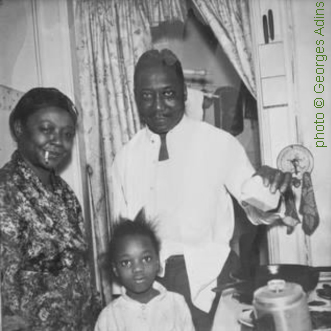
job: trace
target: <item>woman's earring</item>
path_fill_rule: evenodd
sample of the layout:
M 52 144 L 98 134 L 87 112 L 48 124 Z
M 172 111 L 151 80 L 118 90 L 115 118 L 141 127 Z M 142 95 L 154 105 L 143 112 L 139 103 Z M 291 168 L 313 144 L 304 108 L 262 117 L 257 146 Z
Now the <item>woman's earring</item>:
M 21 122 L 17 120 L 16 120 L 13 125 L 15 138 L 18 139 L 21 137 L 23 131 Z

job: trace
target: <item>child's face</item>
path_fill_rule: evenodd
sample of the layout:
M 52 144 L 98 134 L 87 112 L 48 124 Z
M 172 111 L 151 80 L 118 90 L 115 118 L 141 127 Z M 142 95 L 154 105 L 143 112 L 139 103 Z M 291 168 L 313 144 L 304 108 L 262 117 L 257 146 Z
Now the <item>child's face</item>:
M 114 273 L 119 279 L 121 283 L 127 290 L 127 295 L 131 297 L 131 298 L 140 302 L 148 302 L 151 298 L 155 296 L 155 291 L 152 286 L 152 285 L 159 270 L 159 258 L 150 238 L 148 236 L 140 235 L 126 235 L 119 243 L 116 251 L 115 262 L 113 266 Z

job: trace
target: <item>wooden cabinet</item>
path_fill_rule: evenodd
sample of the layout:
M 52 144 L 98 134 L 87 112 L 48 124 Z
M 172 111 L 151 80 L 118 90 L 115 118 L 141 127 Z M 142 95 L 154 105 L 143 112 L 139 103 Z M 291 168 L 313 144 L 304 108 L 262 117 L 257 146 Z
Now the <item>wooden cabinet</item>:
M 297 125 L 297 118 L 294 95 L 294 71 L 293 64 L 295 53 L 293 49 L 293 37 L 291 5 L 291 1 L 265 0 L 250 0 L 251 23 L 253 34 L 253 48 L 255 67 L 258 101 L 261 149 L 262 163 L 275 167 L 278 154 L 285 146 L 298 142 Z M 268 230 L 269 263 L 308 263 L 306 250 L 299 247 L 305 247 L 306 239 L 300 227 L 291 236 L 287 236 L 285 227 L 276 226 Z

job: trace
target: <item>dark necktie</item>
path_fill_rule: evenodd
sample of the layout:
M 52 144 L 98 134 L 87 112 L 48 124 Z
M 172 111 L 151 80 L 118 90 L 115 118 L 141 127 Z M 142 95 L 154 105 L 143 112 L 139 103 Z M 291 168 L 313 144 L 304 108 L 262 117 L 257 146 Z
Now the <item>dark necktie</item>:
M 159 161 L 163 161 L 169 159 L 169 156 L 166 143 L 166 134 L 161 134 L 160 136 L 161 140 L 161 144 L 159 154 Z

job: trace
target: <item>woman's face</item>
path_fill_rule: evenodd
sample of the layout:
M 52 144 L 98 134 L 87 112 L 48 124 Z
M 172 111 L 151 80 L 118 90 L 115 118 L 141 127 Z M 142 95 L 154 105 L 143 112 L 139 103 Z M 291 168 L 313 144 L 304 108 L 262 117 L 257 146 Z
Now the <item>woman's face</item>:
M 26 123 L 17 123 L 18 148 L 25 159 L 36 171 L 47 171 L 58 168 L 63 162 L 69 158 L 71 151 L 75 134 L 75 123 L 70 113 L 63 109 L 58 107 L 50 106 L 38 110 L 29 116 Z
M 127 295 L 137 301 L 144 303 L 148 302 L 149 299 L 154 296 L 155 292 L 152 286 L 157 274 L 159 270 L 159 258 L 150 238 L 144 235 L 127 235 L 121 239 L 117 247 L 116 252 L 115 263 L 113 267 L 114 272 L 119 279 L 121 283 L 126 289 Z

